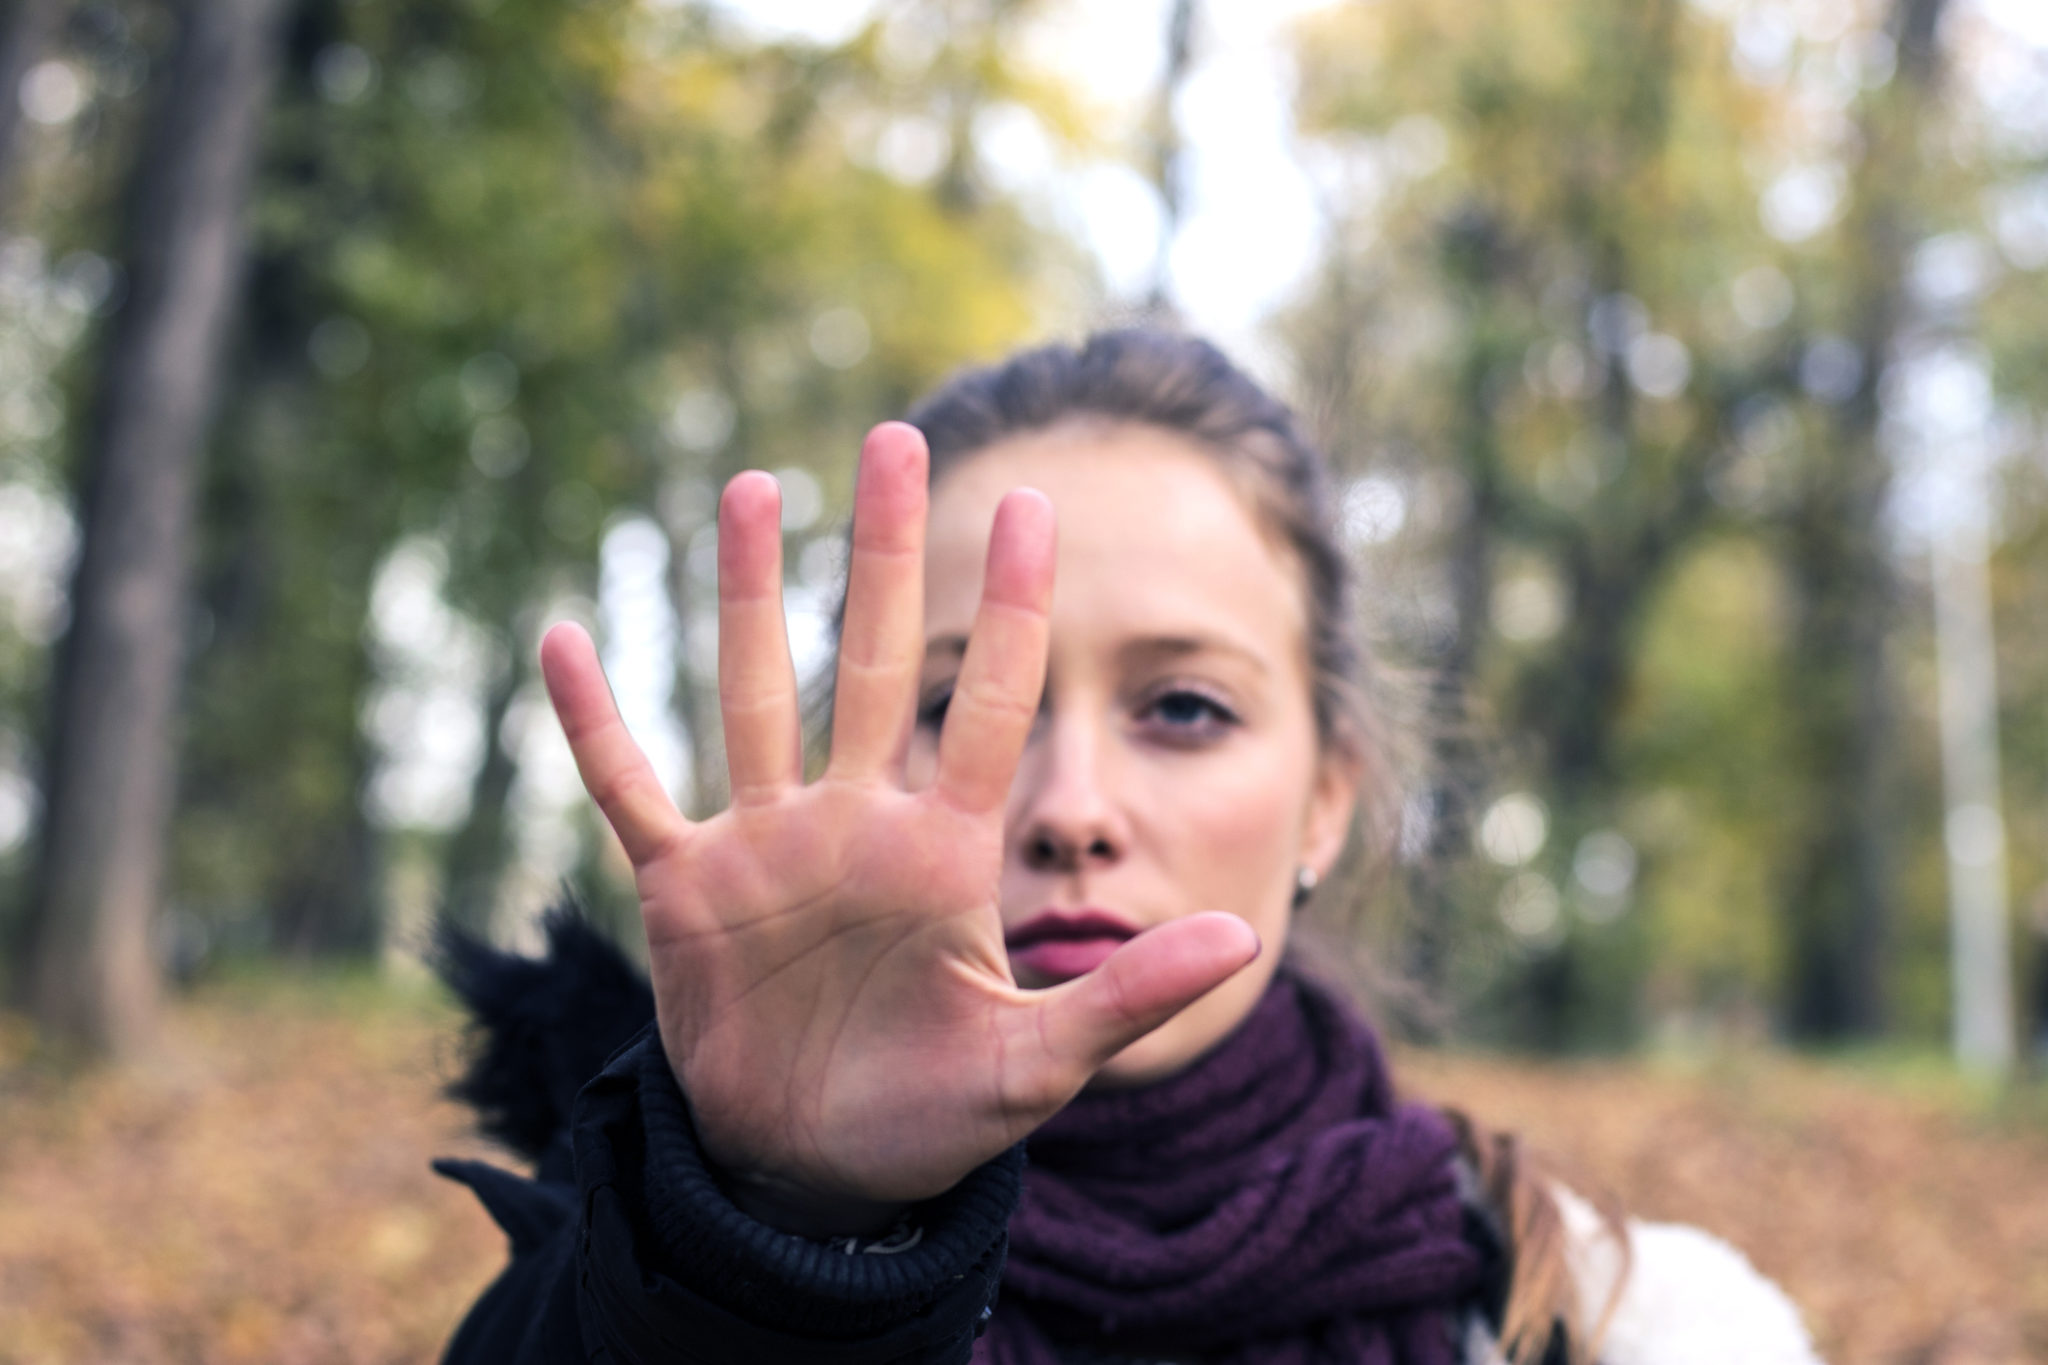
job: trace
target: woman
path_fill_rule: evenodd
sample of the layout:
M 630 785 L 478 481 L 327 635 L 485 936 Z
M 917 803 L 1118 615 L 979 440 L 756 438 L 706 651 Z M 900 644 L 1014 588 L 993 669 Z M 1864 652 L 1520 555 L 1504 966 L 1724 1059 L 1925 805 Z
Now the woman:
M 454 1162 L 512 1237 L 514 1262 L 461 1328 L 450 1361 L 1270 1362 L 1807 1361 L 1812 1355 L 1792 1308 L 1735 1253 L 1690 1230 L 1619 1225 L 1519 1166 L 1513 1146 L 1397 1101 L 1373 1034 L 1335 998 L 1284 962 L 1290 922 L 1360 828 L 1377 836 L 1390 764 L 1363 686 L 1345 563 L 1332 537 L 1328 474 L 1287 411 L 1203 342 L 1130 330 L 1026 354 L 953 380 L 904 423 L 877 426 L 861 450 L 828 760 L 806 785 L 794 674 L 784 632 L 777 488 L 758 472 L 731 482 L 719 508 L 719 681 L 733 802 L 702 824 L 680 817 L 620 721 L 587 636 L 559 626 L 542 643 L 543 674 L 583 778 L 632 860 L 645 919 L 655 1022 L 599 1067 L 593 1053 L 630 1033 L 648 997 L 583 931 L 557 920 L 551 962 L 531 965 L 458 944 L 450 973 L 486 1024 L 488 1047 L 460 1091 L 541 1167 L 537 1182 Z

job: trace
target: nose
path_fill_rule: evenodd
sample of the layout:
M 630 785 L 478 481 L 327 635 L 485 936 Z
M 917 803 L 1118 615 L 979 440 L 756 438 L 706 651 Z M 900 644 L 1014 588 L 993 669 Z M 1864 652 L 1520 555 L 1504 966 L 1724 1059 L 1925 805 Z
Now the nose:
M 1032 872 L 1075 874 L 1112 867 L 1125 855 L 1128 835 L 1113 792 L 1114 778 L 1105 766 L 1111 759 L 1109 738 L 1083 715 L 1048 714 L 1027 748 L 1017 776 L 1012 825 L 1013 854 Z

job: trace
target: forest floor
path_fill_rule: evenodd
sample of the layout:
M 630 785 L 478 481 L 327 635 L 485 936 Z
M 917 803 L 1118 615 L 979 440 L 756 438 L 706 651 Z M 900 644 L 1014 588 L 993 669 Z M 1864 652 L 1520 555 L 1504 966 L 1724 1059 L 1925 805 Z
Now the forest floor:
M 272 978 L 213 987 L 171 1009 L 159 1054 L 145 1064 L 67 1077 L 28 1056 L 26 1027 L 0 1017 L 0 1365 L 362 1365 L 432 1361 L 469 1303 L 503 1263 L 504 1240 L 466 1191 L 430 1175 L 430 1156 L 485 1152 L 438 1091 L 457 1066 L 460 1043 L 452 1012 L 431 993 L 369 982 Z M 1703 1061 L 1641 1060 L 1564 1064 L 1412 1052 L 1403 1058 L 1407 1088 L 1517 1130 L 1571 1173 L 1592 1172 L 1638 1216 L 1696 1222 L 1738 1243 L 1801 1304 L 1825 1356 L 1838 1365 L 2005 1365 L 2048 1360 L 2048 1108 L 2038 1094 L 1999 1100 L 1930 1063 L 1822 1061 L 1752 1053 Z

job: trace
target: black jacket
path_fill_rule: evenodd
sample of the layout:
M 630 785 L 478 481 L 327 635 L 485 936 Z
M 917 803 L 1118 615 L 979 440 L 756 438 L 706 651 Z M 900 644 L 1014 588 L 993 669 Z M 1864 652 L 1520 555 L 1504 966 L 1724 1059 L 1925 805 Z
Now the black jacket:
M 512 1241 L 512 1263 L 466 1318 L 445 1358 L 453 1365 L 563 1365 L 571 1361 L 734 1365 L 800 1361 L 839 1365 L 963 1365 L 992 1306 L 1003 1263 L 1006 1223 L 1018 1197 L 1021 1157 L 1013 1152 L 919 1211 L 917 1245 L 885 1254 L 778 1233 L 741 1213 L 717 1188 L 697 1146 L 685 1104 L 650 1027 L 617 1054 L 575 1100 L 570 1140 L 573 1181 L 527 1180 L 480 1162 L 440 1161 L 437 1170 L 470 1185 Z
M 439 1160 L 434 1169 L 469 1186 L 510 1238 L 512 1262 L 467 1315 L 443 1359 L 451 1365 L 964 1365 L 994 1307 L 1007 1244 L 1006 1226 L 1021 1193 L 1022 1148 L 992 1161 L 944 1196 L 917 1207 L 899 1234 L 876 1242 L 823 1242 L 777 1232 L 735 1208 L 707 1167 L 684 1100 L 652 1026 L 652 996 L 615 950 L 574 916 L 558 912 L 547 921 L 551 952 L 545 962 L 513 957 L 452 934 L 443 938 L 440 969 L 477 1018 L 477 1054 L 451 1093 L 477 1107 L 484 1130 L 535 1164 L 531 1180 L 478 1161 Z M 1474 1207 L 1466 1225 L 1489 1265 L 1484 1307 L 1495 1323 L 1505 1294 L 1505 1263 L 1487 1218 Z

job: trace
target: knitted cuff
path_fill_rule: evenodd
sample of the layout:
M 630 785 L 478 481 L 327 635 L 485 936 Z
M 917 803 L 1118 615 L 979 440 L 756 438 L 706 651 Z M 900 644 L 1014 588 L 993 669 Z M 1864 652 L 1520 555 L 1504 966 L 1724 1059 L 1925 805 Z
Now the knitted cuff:
M 655 1036 L 641 1044 L 639 1098 L 645 1134 L 644 1201 L 653 1262 L 695 1292 L 744 1319 L 794 1334 L 841 1341 L 877 1334 L 924 1313 L 968 1277 L 986 1278 L 991 1303 L 1007 1245 L 1006 1228 L 1021 1193 L 1022 1145 L 979 1168 L 949 1192 L 912 1208 L 905 1228 L 879 1242 L 820 1241 L 781 1232 L 740 1211 L 721 1188 L 701 1149 L 686 1102 Z

